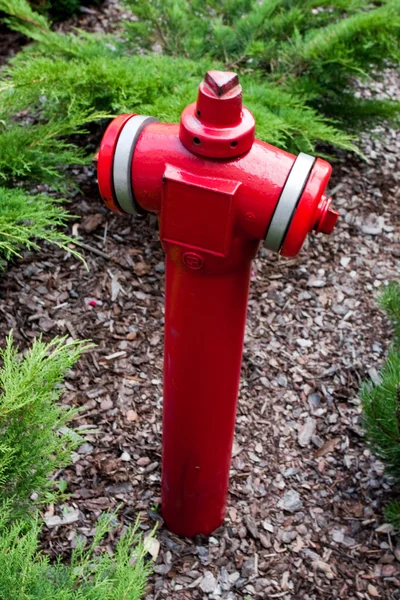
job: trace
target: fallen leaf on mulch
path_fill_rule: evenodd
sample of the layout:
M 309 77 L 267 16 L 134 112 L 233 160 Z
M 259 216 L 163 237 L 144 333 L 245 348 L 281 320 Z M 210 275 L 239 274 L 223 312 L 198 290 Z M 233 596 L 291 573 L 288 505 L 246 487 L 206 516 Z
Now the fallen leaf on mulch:
M 105 220 L 105 216 L 100 213 L 94 213 L 96 214 L 91 214 L 84 218 L 82 220 L 79 224 L 79 227 L 87 233 L 91 233 L 97 229 Z
M 330 453 L 337 447 L 340 442 L 340 438 L 333 438 L 329 440 L 326 443 L 316 451 L 314 455 L 316 459 L 317 458 L 324 456 Z

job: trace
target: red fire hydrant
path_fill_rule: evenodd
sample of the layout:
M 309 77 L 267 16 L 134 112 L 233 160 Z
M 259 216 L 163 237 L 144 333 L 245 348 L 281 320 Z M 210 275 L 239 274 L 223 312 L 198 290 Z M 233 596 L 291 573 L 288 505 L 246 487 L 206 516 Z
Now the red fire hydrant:
M 242 106 L 242 91 L 236 73 L 209 71 L 199 88 L 197 101 L 183 111 L 179 125 L 159 123 L 155 118 L 128 114 L 119 116 L 109 126 L 102 140 L 97 163 L 100 193 L 109 208 L 120 213 L 142 214 L 148 211 L 158 214 L 161 242 L 166 253 L 166 286 L 162 478 L 162 513 L 168 528 L 175 533 L 189 537 L 210 533 L 222 524 L 225 512 L 242 354 L 251 264 L 261 239 L 267 248 L 289 257 L 297 255 L 309 231 L 331 233 L 338 217 L 324 193 L 332 168 L 323 160 L 302 153 L 297 157 L 254 138 L 255 121 L 251 113 Z

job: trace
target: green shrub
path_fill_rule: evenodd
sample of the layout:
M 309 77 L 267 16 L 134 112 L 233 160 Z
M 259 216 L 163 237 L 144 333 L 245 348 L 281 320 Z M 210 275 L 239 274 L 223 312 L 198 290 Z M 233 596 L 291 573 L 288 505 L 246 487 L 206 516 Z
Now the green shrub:
M 263 72 L 264 81 L 275 84 L 284 90 L 306 100 L 306 104 L 316 109 L 322 115 L 339 120 L 336 125 L 343 129 L 356 127 L 367 128 L 383 118 L 392 118 L 399 114 L 399 104 L 381 99 L 364 100 L 354 96 L 354 77 L 370 81 L 371 75 L 377 78 L 384 67 L 393 64 L 398 66 L 400 57 L 400 5 L 398 0 L 371 2 L 367 0 L 265 0 L 261 3 L 256 0 L 140 0 L 126 0 L 126 3 L 139 18 L 138 22 L 128 22 L 126 26 L 129 38 L 139 47 L 150 49 L 156 42 L 170 56 L 184 56 L 195 59 L 206 56 L 225 63 L 226 67 Z
M 137 23 L 128 23 L 128 38 L 123 44 L 112 38 L 79 32 L 72 34 L 53 33 L 43 17 L 38 17 L 20 0 L 0 0 L 0 8 L 9 15 L 8 24 L 38 42 L 18 55 L 3 74 L 3 119 L 8 127 L 17 109 L 39 116 L 44 123 L 70 120 L 76 131 L 85 123 L 126 110 L 151 114 L 168 121 L 176 121 L 182 108 L 195 97 L 198 82 L 208 68 L 240 68 L 245 101 L 257 118 L 257 133 L 261 138 L 293 151 L 313 151 L 318 142 L 355 150 L 347 131 L 357 124 L 369 129 L 378 119 L 397 116 L 400 105 L 386 100 L 365 101 L 353 98 L 352 75 L 363 76 L 399 57 L 400 19 L 395 3 L 391 2 L 378 6 L 356 0 L 348 4 L 340 0 L 333 3 L 274 0 L 260 4 L 254 0 L 190 2 L 180 0 L 127 2 L 142 19 Z M 168 56 L 131 56 L 132 47 L 150 48 L 157 39 Z M 267 61 L 264 45 L 277 44 Z M 257 61 L 251 53 L 256 45 L 263 58 Z M 341 112 L 341 121 L 332 122 L 333 110 Z M 219 24 L 231 43 L 217 33 Z M 347 112 L 350 104 L 354 110 Z
M 400 283 L 393 282 L 388 286 L 386 287 L 380 298 L 381 305 L 382 305 L 393 325 L 395 333 L 393 343 L 397 348 L 400 344 Z
M 45 17 L 34 12 L 25 0 L 0 0 L 0 10 L 7 14 L 6 23 L 36 41 L 19 53 L 0 76 L 0 117 L 3 127 L 0 137 L 0 148 L 5 158 L 0 161 L 0 177 L 9 180 L 43 181 L 56 189 L 66 177 L 64 167 L 84 161 L 82 150 L 70 142 L 72 134 L 83 134 L 86 126 L 125 111 L 152 114 L 166 121 L 177 121 L 182 108 L 195 97 L 198 84 L 208 67 L 240 69 L 245 102 L 256 116 L 258 137 L 292 151 L 313 152 L 319 142 L 350 150 L 356 150 L 348 131 L 359 125 L 366 129 L 382 118 L 396 118 L 400 104 L 381 99 L 363 100 L 354 96 L 352 84 L 354 76 L 365 77 L 399 58 L 400 18 L 397 1 L 370 3 L 361 0 L 325 2 L 291 0 L 269 0 L 260 4 L 255 0 L 204 1 L 168 0 L 126 1 L 140 17 L 140 22 L 127 24 L 127 38 L 124 43 L 110 37 L 78 32 L 66 34 L 53 32 Z M 156 39 L 160 42 L 166 55 L 132 55 L 132 48 L 151 48 Z M 27 143 L 23 144 L 22 130 L 27 137 Z M 20 122 L 21 113 L 24 117 L 23 128 Z M 84 146 L 84 138 L 80 135 L 80 144 Z
M 356 130 L 370 129 L 378 122 L 388 118 L 395 125 L 399 116 L 400 103 L 374 96 L 364 99 L 354 94 L 354 78 L 364 79 L 372 84 L 386 66 L 398 66 L 400 54 L 400 5 L 398 0 L 369 2 L 365 0 L 265 0 L 262 4 L 255 0 L 125 0 L 140 18 L 139 22 L 127 22 L 124 40 L 79 31 L 65 34 L 52 31 L 45 16 L 34 11 L 25 0 L 0 0 L 0 8 L 8 25 L 35 41 L 20 52 L 0 74 L 0 183 L 8 188 L 16 184 L 45 183 L 53 190 L 66 190 L 69 184 L 68 167 L 89 162 L 105 121 L 122 112 L 150 114 L 168 122 L 177 122 L 183 108 L 196 97 L 198 83 L 209 67 L 239 70 L 244 91 L 244 101 L 256 117 L 258 138 L 293 152 L 313 153 L 321 142 L 328 153 L 332 147 L 358 152 Z M 164 55 L 156 55 L 150 51 L 155 41 L 161 44 Z M 84 148 L 90 138 L 91 146 Z
M 71 116 L 67 119 L 57 119 L 57 122 L 36 123 L 28 126 L 10 121 L 4 121 L 4 127 L 0 137 L 0 181 L 4 185 L 9 185 L 14 182 L 25 181 L 51 185 L 53 189 L 65 191 L 71 179 L 66 172 L 65 167 L 84 163 L 83 153 L 77 146 L 65 141 L 65 137 L 73 133 L 77 133 L 82 123 Z
M 396 500 L 391 500 L 388 504 L 385 510 L 385 517 L 388 522 L 392 523 L 396 531 L 400 533 L 400 501 Z
M 389 473 L 393 476 L 395 481 L 400 485 L 400 283 L 392 283 L 385 290 L 380 298 L 381 304 L 393 322 L 395 333 L 394 341 L 391 347 L 385 364 L 380 374 L 380 382 L 375 384 L 368 382 L 361 388 L 361 397 L 363 412 L 363 423 L 367 439 L 371 445 L 373 452 L 384 462 Z M 395 501 L 389 504 L 387 511 L 387 517 L 400 529 L 400 502 Z
M 76 133 L 82 123 L 75 121 L 73 115 L 61 117 L 55 122 L 38 120 L 37 115 L 29 112 L 18 114 L 14 111 L 4 120 L 5 108 L 0 100 L 0 270 L 6 265 L 5 261 L 17 255 L 22 247 L 38 249 L 38 240 L 50 242 L 68 250 L 67 245 L 72 240 L 59 230 L 67 224 L 69 217 L 55 198 L 45 194 L 30 195 L 21 187 L 10 189 L 14 184 L 31 183 L 50 184 L 53 190 L 66 191 L 71 178 L 67 176 L 66 167 L 84 163 L 83 152 L 75 145 L 69 143 L 64 139 L 72 133 Z M 47 32 L 48 24 L 44 17 L 34 12 L 27 3 L 21 0 L 17 0 L 0 7 L 8 10 L 10 14 L 23 10 L 25 25 Z M 4 94 L 4 81 L 0 82 L 0 97 Z
M 49 477 L 55 469 L 62 468 L 70 462 L 71 452 L 80 441 L 80 436 L 66 426 L 77 412 L 72 408 L 67 409 L 58 403 L 62 390 L 60 385 L 68 369 L 72 367 L 83 351 L 89 347 L 85 342 L 66 342 L 64 338 L 55 338 L 51 343 L 45 343 L 39 338 L 34 341 L 32 346 L 23 357 L 19 355 L 11 334 L 7 339 L 5 348 L 0 351 L 0 358 L 3 364 L 0 369 L 0 503 L 10 502 L 12 507 L 12 515 L 26 514 L 32 504 L 30 497 L 34 492 L 38 502 L 48 502 L 57 497 L 57 490 Z
M 7 260 L 18 254 L 19 249 L 24 246 L 30 249 L 38 249 L 37 240 L 42 240 L 56 245 L 72 253 L 67 244 L 71 241 L 69 237 L 62 233 L 56 227 L 64 227 L 69 217 L 61 207 L 59 201 L 43 194 L 29 196 L 20 189 L 8 189 L 0 186 L 0 258 Z
M 39 114 L 45 123 L 62 123 L 67 127 L 65 119 L 69 119 L 77 131 L 83 124 L 126 111 L 157 115 L 160 119 L 176 122 L 188 102 L 195 99 L 197 86 L 211 64 L 208 59 L 194 61 L 183 58 L 173 58 L 166 56 L 130 56 L 128 46 L 106 37 L 98 37 L 81 32 L 64 35 L 55 33 L 45 28 L 42 18 L 33 26 L 34 15 L 17 12 L 13 0 L 0 0 L 0 8 L 12 14 L 10 25 L 35 39 L 37 43 L 18 54 L 3 74 L 2 99 L 3 108 L 1 116 L 7 127 L 11 126 L 16 111 L 27 111 L 32 114 Z M 305 104 L 304 100 L 271 83 L 265 83 L 260 76 L 254 74 L 241 77 L 245 95 L 245 101 L 257 118 L 257 135 L 263 139 L 293 150 L 312 151 L 318 141 L 323 141 L 331 145 L 354 150 L 351 138 Z M 41 169 L 47 162 L 46 154 L 41 161 Z M 224 66 L 214 62 L 212 66 Z
M 190 99 L 195 99 L 197 87 L 208 66 L 205 62 L 159 56 L 140 56 L 126 57 L 108 50 L 92 58 L 92 41 L 82 40 L 80 45 L 82 56 L 69 58 L 66 70 L 63 49 L 52 45 L 42 47 L 51 56 L 36 56 L 31 62 L 22 53 L 16 57 L 10 69 L 6 70 L 8 90 L 3 92 L 3 110 L 13 107 L 22 110 L 29 105 L 33 111 L 41 102 L 42 117 L 53 123 L 58 121 L 59 115 L 74 112 L 75 122 L 98 121 L 104 113 L 136 112 L 154 115 L 163 120 L 170 122 L 178 121 L 181 112 Z M 265 85 L 256 78 L 244 75 L 241 79 L 245 92 L 245 103 L 256 115 L 258 136 L 272 143 L 294 150 L 312 151 L 319 140 L 339 147 L 355 150 L 350 136 L 337 130 L 297 97 L 283 91 L 272 85 Z M 44 153 L 36 170 L 51 170 L 51 158 Z M 24 177 L 33 177 L 33 165 L 29 174 L 25 172 Z M 6 123 L 13 118 L 4 114 L 3 119 Z M 85 57 L 86 48 L 89 55 Z
M 61 166 L 82 161 L 82 152 L 63 140 L 72 133 L 81 132 L 85 124 L 126 111 L 148 113 L 168 121 L 176 121 L 182 108 L 195 97 L 199 80 L 209 67 L 241 69 L 245 102 L 256 115 L 257 133 L 260 138 L 293 151 L 313 151 L 318 142 L 355 151 L 349 132 L 357 127 L 367 129 L 384 118 L 397 119 L 400 103 L 378 98 L 367 100 L 354 96 L 353 81 L 355 76 L 362 78 L 376 77 L 385 65 L 398 64 L 400 55 L 400 9 L 398 1 L 391 0 L 371 3 L 366 1 L 266 0 L 261 4 L 256 0 L 203 1 L 171 0 L 126 0 L 140 18 L 139 22 L 127 22 L 127 38 L 124 43 L 108 37 L 79 32 L 66 34 L 52 32 L 44 16 L 34 12 L 24 0 L 0 0 L 0 8 L 7 16 L 7 24 L 38 42 L 20 52 L 1 76 L 0 95 L 0 117 L 4 125 L 4 146 L 10 146 L 7 158 L 0 165 L 2 176 L 44 180 L 59 185 L 60 175 L 56 168 L 55 156 Z M 24 127 L 31 139 L 20 160 L 18 137 L 20 130 L 14 116 L 22 112 L 32 121 Z M 165 56 L 132 56 L 132 49 L 151 48 L 155 41 L 161 42 Z
M 0 600 L 138 600 L 144 592 L 151 564 L 145 561 L 146 547 L 138 533 L 138 526 L 125 529 L 118 542 L 113 557 L 98 548 L 102 539 L 112 531 L 115 516 L 104 514 L 98 523 L 93 541 L 88 548 L 79 540 L 67 565 L 58 559 L 53 563 L 39 550 L 39 537 L 42 525 L 37 509 L 41 504 L 55 501 L 61 493 L 49 476 L 56 470 L 67 465 L 71 462 L 71 452 L 81 441 L 81 437 L 67 426 L 77 411 L 72 408 L 67 409 L 58 403 L 62 390 L 61 383 L 67 371 L 90 345 L 85 342 L 67 342 L 60 337 L 47 344 L 38 338 L 23 357 L 19 355 L 10 334 L 5 349 L 0 352 L 0 435 Z
M 92 544 L 86 550 L 80 541 L 72 553 L 69 564 L 63 564 L 58 560 L 50 564 L 49 558 L 40 551 L 38 539 L 41 529 L 41 522 L 36 518 L 30 521 L 20 519 L 11 523 L 6 506 L 0 513 L 0 596 L 2 600 L 138 600 L 145 591 L 146 581 L 151 569 L 151 563 L 145 561 L 145 548 L 136 527 L 126 529 L 118 541 L 114 556 L 110 556 L 107 551 L 100 552 L 98 547 L 102 539 L 112 530 L 113 515 L 104 515 L 100 518 Z

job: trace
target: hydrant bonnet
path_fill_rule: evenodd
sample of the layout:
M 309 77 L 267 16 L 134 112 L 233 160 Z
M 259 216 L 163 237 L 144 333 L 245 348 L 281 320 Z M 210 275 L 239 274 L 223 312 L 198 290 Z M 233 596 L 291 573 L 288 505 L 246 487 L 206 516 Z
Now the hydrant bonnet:
M 179 137 L 183 145 L 191 152 L 209 158 L 222 158 L 227 159 L 242 155 L 250 150 L 254 141 L 255 122 L 252 114 L 242 104 L 242 89 L 236 73 L 230 72 L 208 71 L 204 80 L 199 87 L 197 102 L 190 105 L 182 112 L 180 123 Z

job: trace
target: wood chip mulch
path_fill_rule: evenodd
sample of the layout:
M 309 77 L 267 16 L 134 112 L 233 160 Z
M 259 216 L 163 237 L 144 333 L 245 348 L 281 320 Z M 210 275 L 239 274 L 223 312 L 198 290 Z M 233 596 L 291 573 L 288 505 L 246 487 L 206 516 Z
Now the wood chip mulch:
M 209 539 L 182 540 L 164 530 L 159 514 L 160 480 L 164 263 L 154 216 L 138 222 L 109 213 L 102 205 L 96 191 L 94 171 L 77 172 L 87 196 L 76 199 L 71 211 L 83 217 L 70 225 L 90 250 L 83 250 L 90 271 L 77 260 L 49 246 L 40 253 L 27 253 L 3 274 L 0 286 L 1 342 L 10 328 L 23 349 L 41 332 L 49 340 L 54 334 L 93 339 L 98 347 L 84 356 L 67 380 L 63 403 L 82 408 L 74 426 L 94 428 L 73 457 L 73 465 L 57 475 L 68 482 L 70 523 L 59 524 L 60 507 L 50 507 L 45 516 L 49 524 L 43 540 L 47 552 L 68 554 L 79 536 L 90 539 L 99 514 L 122 503 L 120 521 L 133 522 L 140 511 L 143 531 L 150 531 L 159 520 L 157 560 L 147 599 L 164 598 L 305 598 L 400 598 L 400 544 L 382 518 L 383 505 L 394 494 L 380 464 L 366 447 L 360 423 L 359 384 L 367 378 L 377 379 L 390 339 L 390 326 L 376 303 L 376 293 L 386 282 L 399 276 L 399 140 L 394 131 L 386 130 L 382 139 L 365 138 L 365 150 L 369 163 L 346 156 L 335 167 L 331 188 L 341 218 L 333 236 L 311 237 L 298 258 L 286 261 L 262 249 L 254 263 L 226 524 Z
M 67 481 L 71 495 L 67 508 L 50 506 L 45 514 L 44 551 L 67 556 L 79 538 L 90 540 L 100 512 L 120 506 L 120 523 L 134 522 L 139 512 L 144 533 L 159 525 L 152 551 L 157 558 L 146 599 L 194 599 L 279 598 L 286 600 L 400 598 L 400 542 L 381 515 L 386 502 L 396 494 L 379 461 L 372 455 L 363 438 L 358 390 L 364 379 L 376 380 L 390 341 L 390 326 L 375 300 L 384 283 L 399 277 L 400 239 L 399 217 L 400 143 L 398 132 L 380 128 L 378 136 L 364 136 L 364 150 L 369 162 L 344 155 L 336 162 L 330 188 L 341 217 L 333 236 L 311 236 L 297 259 L 284 260 L 261 248 L 253 269 L 227 515 L 224 525 L 210 539 L 181 540 L 164 529 L 159 513 L 162 388 L 164 262 L 154 216 L 138 221 L 112 214 L 100 203 L 93 168 L 75 171 L 85 195 L 76 198 L 70 211 L 83 217 L 71 223 L 70 231 L 80 236 L 89 270 L 70 255 L 46 246 L 40 254 L 27 252 L 0 277 L 1 344 L 11 327 L 22 350 L 41 332 L 47 340 L 56 335 L 92 339 L 98 346 L 86 354 L 67 378 L 63 403 L 82 408 L 73 426 L 93 429 L 73 456 L 73 464 L 56 476 Z M 114 541 L 106 540 L 110 551 Z

